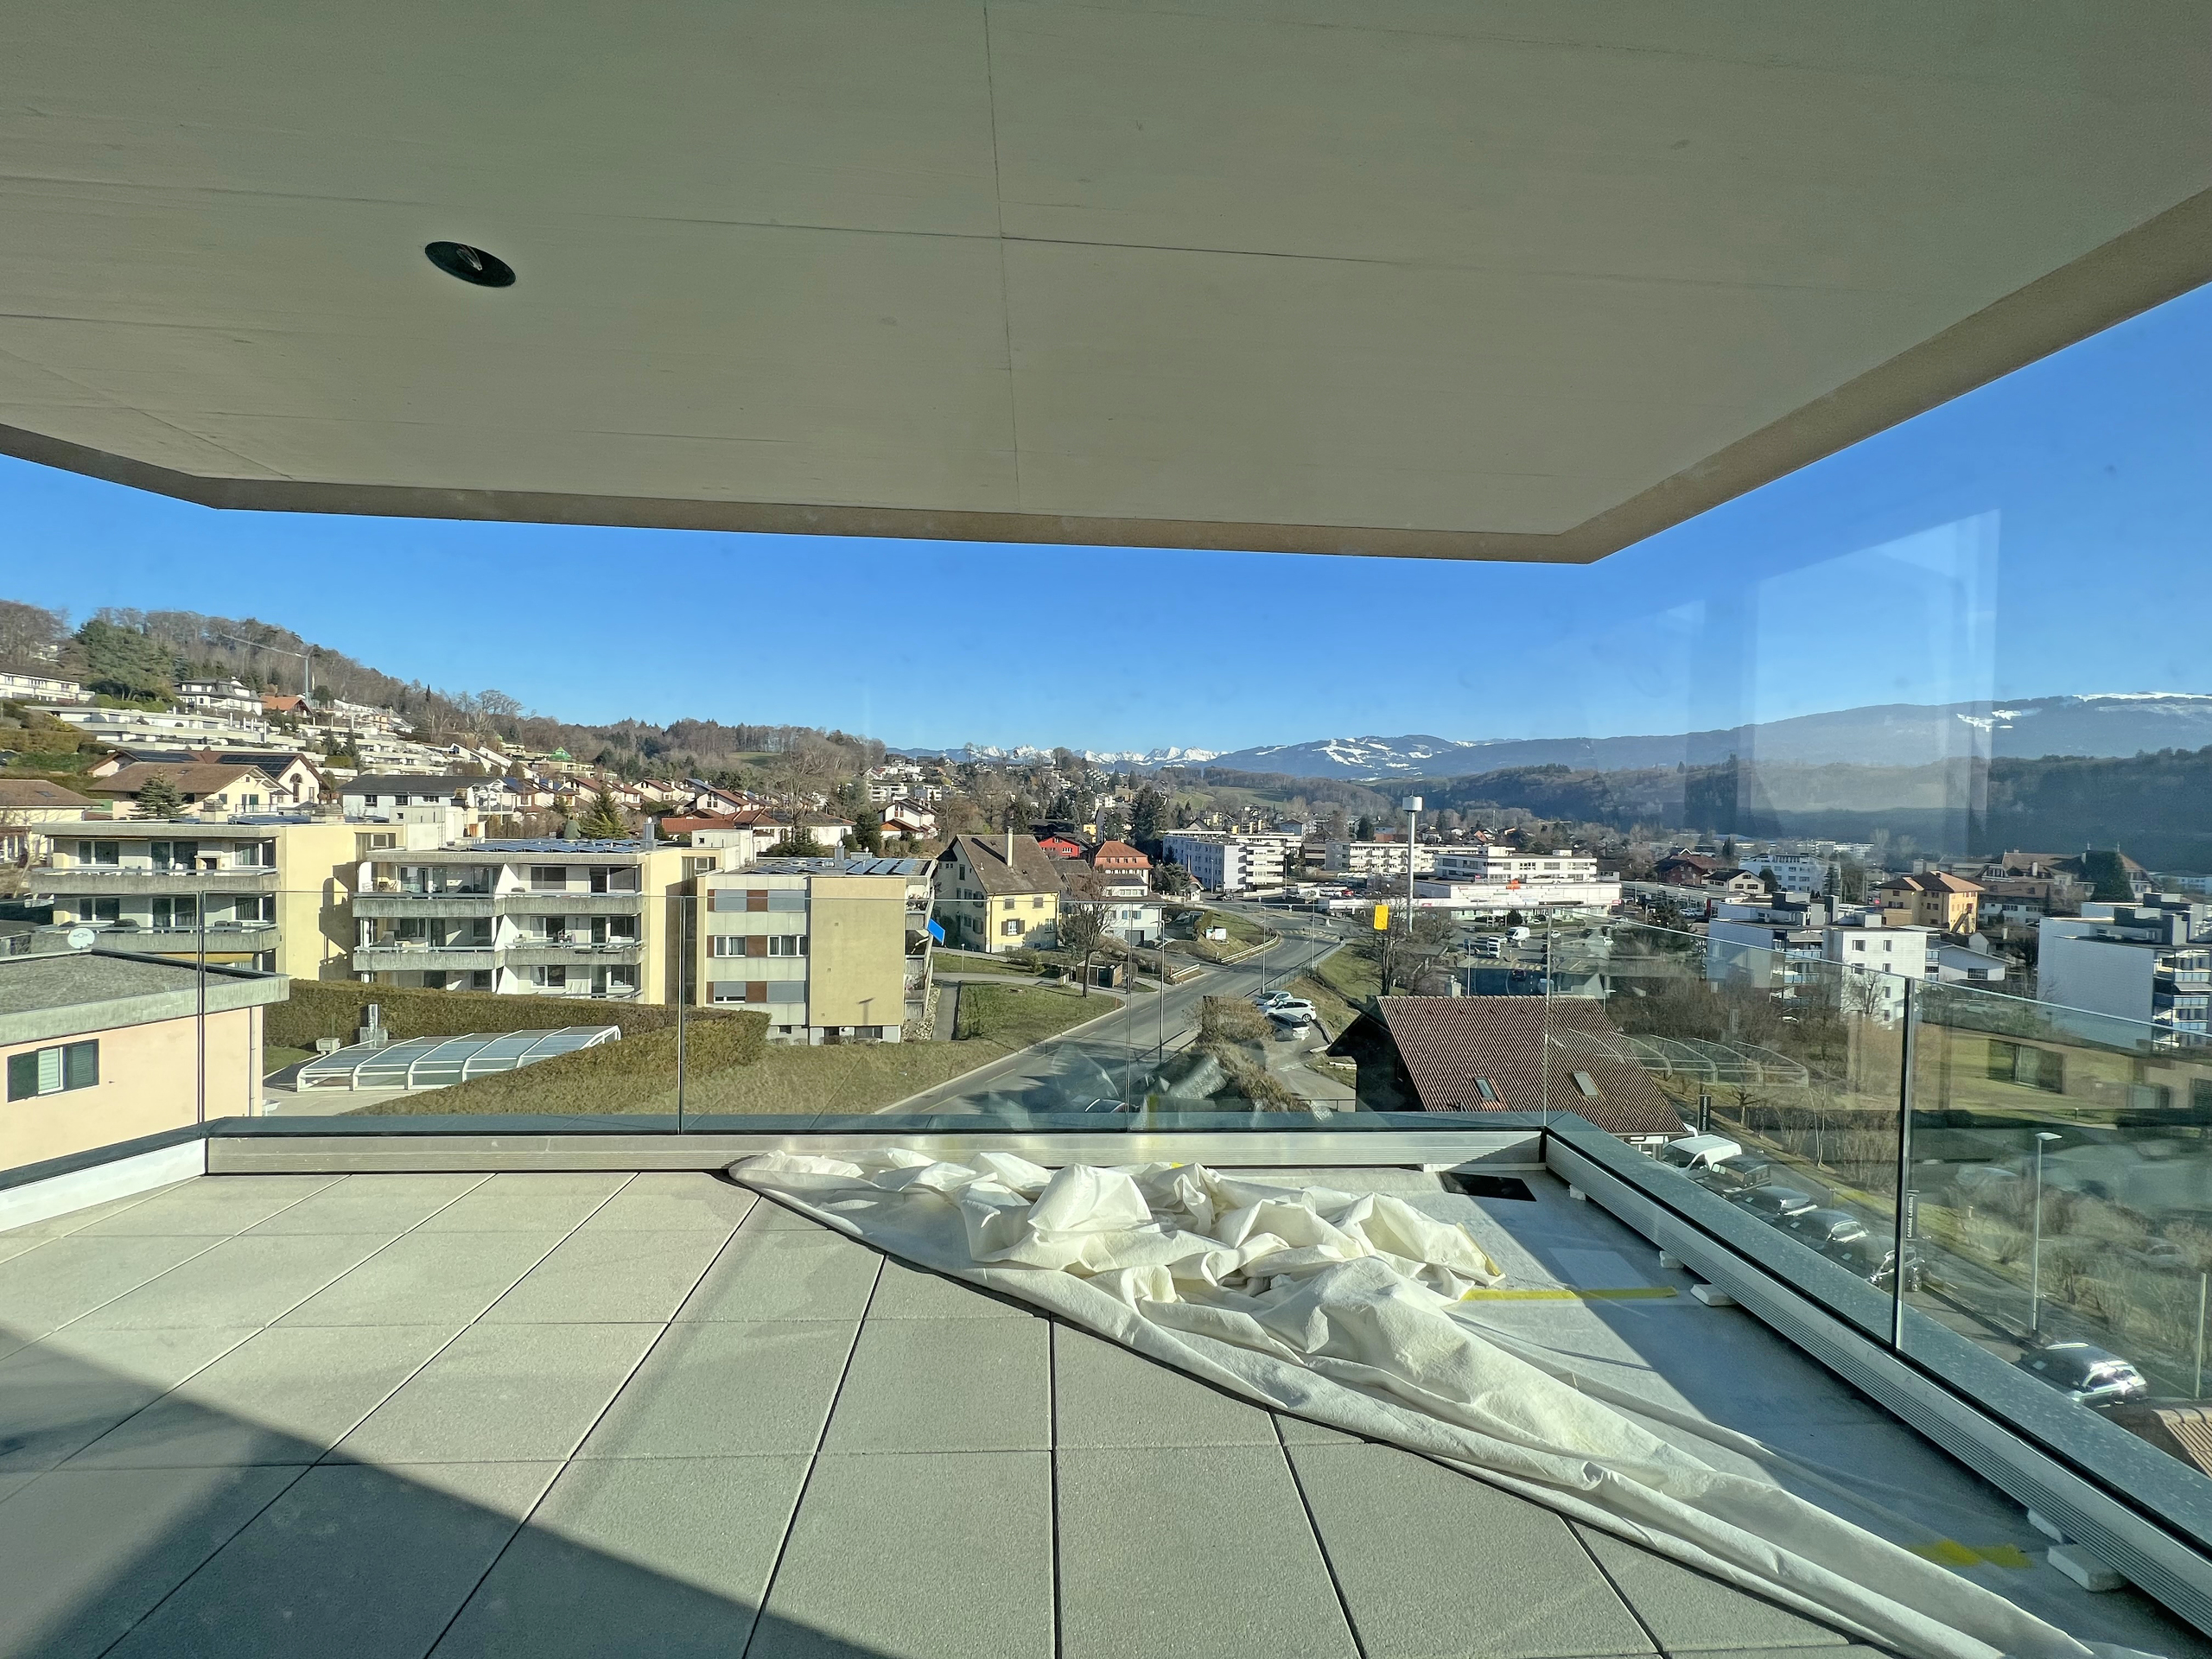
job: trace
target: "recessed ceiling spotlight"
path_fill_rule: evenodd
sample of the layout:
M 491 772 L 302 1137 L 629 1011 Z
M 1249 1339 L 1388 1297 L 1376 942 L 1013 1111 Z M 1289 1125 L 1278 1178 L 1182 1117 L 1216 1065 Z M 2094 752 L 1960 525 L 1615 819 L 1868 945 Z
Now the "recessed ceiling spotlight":
M 480 249 L 449 241 L 435 241 L 427 245 L 424 251 L 429 260 L 440 269 L 463 281 L 484 287 L 501 288 L 512 285 L 516 280 L 514 270 L 499 257 Z

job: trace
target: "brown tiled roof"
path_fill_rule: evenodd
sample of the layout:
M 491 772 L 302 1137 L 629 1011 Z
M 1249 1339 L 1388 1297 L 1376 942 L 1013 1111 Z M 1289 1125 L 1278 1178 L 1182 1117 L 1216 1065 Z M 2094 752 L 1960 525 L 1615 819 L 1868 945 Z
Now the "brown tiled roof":
M 1151 861 L 1144 854 L 1128 843 L 1118 840 L 1108 840 L 1102 842 L 1090 855 L 1094 867 L 1136 871 L 1149 870 Z
M 1014 858 L 1010 868 L 1007 857 L 1007 837 L 1003 835 L 958 835 L 943 856 L 950 859 L 957 851 L 976 874 L 980 887 L 988 895 L 1052 893 L 1060 891 L 1059 861 L 1043 851 L 1033 836 L 1016 834 L 1012 838 Z
M 37 779 L 0 779 L 0 810 L 79 810 L 93 806 L 95 802 L 49 782 Z
M 221 791 L 243 779 L 257 781 L 275 791 L 280 785 L 257 767 L 237 765 L 138 763 L 124 767 L 112 775 L 89 785 L 97 795 L 135 798 L 156 775 L 166 776 L 181 795 L 197 798 Z
M 1577 1032 L 1604 1036 L 1618 1034 L 1599 1003 L 1588 999 L 1522 996 L 1387 997 L 1378 1000 L 1382 1017 L 1425 1111 L 1533 1112 L 1545 1109 L 1545 1047 L 1548 1014 L 1554 1034 Z M 1577 1113 L 1613 1135 L 1683 1134 L 1682 1120 L 1646 1072 L 1634 1065 L 1598 1058 L 1579 1046 L 1551 1054 L 1549 1107 Z M 1583 1095 L 1572 1079 L 1577 1071 L 1589 1075 L 1598 1091 L 1594 1097 Z M 1485 1102 L 1473 1080 L 1487 1077 L 1499 1098 Z
M 2112 1421 L 2161 1451 L 2209 1474 L 2212 1474 L 2212 1406 L 2200 1402 L 2158 1405 L 2133 1402 L 2106 1413 Z
M 1898 890 L 1923 893 L 1943 893 L 1964 894 L 1978 893 L 1984 891 L 1978 884 L 1944 872 L 1928 872 L 1901 876 L 1882 883 L 1877 891 Z

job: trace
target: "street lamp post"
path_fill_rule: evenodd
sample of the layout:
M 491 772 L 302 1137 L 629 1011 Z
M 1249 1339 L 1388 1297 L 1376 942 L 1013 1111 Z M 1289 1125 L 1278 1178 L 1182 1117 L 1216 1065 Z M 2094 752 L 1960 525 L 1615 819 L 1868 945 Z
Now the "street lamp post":
M 1402 806 L 1408 815 L 1408 885 L 1405 916 L 1408 961 L 1410 957 L 1411 931 L 1414 910 L 1414 891 L 1418 817 L 1423 805 L 1423 798 L 1419 796 L 1408 796 L 1402 798 Z
M 2043 1175 L 2044 1154 L 2046 1144 L 2062 1138 L 2058 1134 L 2041 1130 L 2035 1135 L 2035 1164 L 2032 1214 L 2030 1332 L 2031 1339 L 2040 1335 L 2040 1255 L 2042 1225 Z

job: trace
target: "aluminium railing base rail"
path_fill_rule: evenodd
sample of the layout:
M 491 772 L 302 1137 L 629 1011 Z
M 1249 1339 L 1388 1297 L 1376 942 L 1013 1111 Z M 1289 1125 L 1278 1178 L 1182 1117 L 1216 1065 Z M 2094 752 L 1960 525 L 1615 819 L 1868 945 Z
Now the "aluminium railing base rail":
M 2212 1635 L 2212 1482 L 2065 1402 L 2045 1386 L 1952 1333 L 1934 1328 L 1907 1344 L 1890 1298 L 1796 1245 L 1582 1118 L 1559 1113 L 1489 1115 L 1481 1128 L 1383 1114 L 1368 1126 L 1289 1130 L 1256 1118 L 1191 1113 L 1102 1129 L 1096 1118 L 995 1125 L 972 1116 L 719 1118 L 685 1123 L 626 1116 L 592 1119 L 397 1118 L 379 1120 L 219 1119 L 0 1173 L 0 1230 L 21 1225 L 200 1174 L 594 1169 L 716 1170 L 750 1153 L 775 1150 L 833 1151 L 858 1139 L 893 1140 L 950 1158 L 1005 1149 L 1046 1164 L 1179 1159 L 1241 1168 L 1388 1166 L 1551 1173 L 1732 1299 L 1746 1312 L 2021 1504 L 2051 1522 L 2180 1618 Z

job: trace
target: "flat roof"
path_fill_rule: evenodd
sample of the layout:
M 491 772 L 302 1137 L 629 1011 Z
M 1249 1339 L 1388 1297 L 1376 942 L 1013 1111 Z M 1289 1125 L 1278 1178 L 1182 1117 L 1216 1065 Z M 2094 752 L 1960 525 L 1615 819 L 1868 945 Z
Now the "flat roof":
M 204 997 L 201 970 L 193 963 L 99 949 L 0 957 L 0 1043 L 23 1043 L 193 1015 L 200 1008 L 221 1011 L 287 1000 L 289 976 L 227 966 L 209 965 L 205 970 Z
M 67 1651 L 329 1652 L 373 1643 L 390 1659 L 449 1652 L 836 1654 L 887 1659 L 1110 1659 L 1153 1653 L 1352 1659 L 1570 1659 L 1576 1655 L 1874 1654 L 1839 1631 L 1439 1463 L 1252 1405 L 1019 1305 L 906 1266 L 712 1176 L 603 1172 L 206 1177 L 1 1235 L 0 1344 L 27 1385 L 0 1396 L 16 1484 L 0 1502 L 0 1555 L 12 1568 L 0 1645 Z M 2016 1505 L 1738 1308 L 1706 1307 L 1640 1237 L 1537 1172 L 1524 1199 L 1465 1197 L 1418 1170 L 1308 1171 L 1338 1189 L 1392 1191 L 1429 1215 L 1469 1224 L 1514 1285 L 1550 1294 L 1484 1303 L 1486 1324 L 1673 1414 L 1643 1426 L 1718 1466 L 1771 1483 L 1772 1468 L 1699 1438 L 1693 1425 L 1721 1425 L 1827 1471 L 1800 1496 L 1908 1546 L 1942 1537 L 2025 1566 L 1973 1567 L 1974 1580 L 2087 1642 L 2202 1659 L 2209 1644 L 2132 1589 L 2091 1596 L 2040 1562 L 2046 1542 Z
M 38 95 L 0 122 L 14 168 L 0 215 L 2 450 L 218 506 L 935 538 L 1581 562 L 1605 556 L 2212 278 L 2210 33 L 2201 5 L 2013 7 L 1989 30 L 1944 6 L 1821 11 L 1669 0 L 1608 7 L 1312 0 L 1294 9 L 1202 3 L 995 9 L 988 30 L 968 4 L 722 6 L 690 0 L 641 10 L 547 0 L 519 34 L 453 7 L 368 31 L 344 10 L 302 12 L 278 29 L 246 0 L 202 0 L 133 16 L 130 54 L 50 6 L 10 29 L 10 68 Z M 512 288 L 466 287 L 424 257 L 447 238 L 474 239 L 518 273 Z M 586 99 L 561 92 L 607 61 Z
M 911 857 L 845 857 L 830 856 L 820 858 L 780 857 L 758 860 L 739 870 L 711 873 L 720 880 L 737 880 L 752 874 L 783 874 L 918 877 L 925 872 L 930 861 Z

